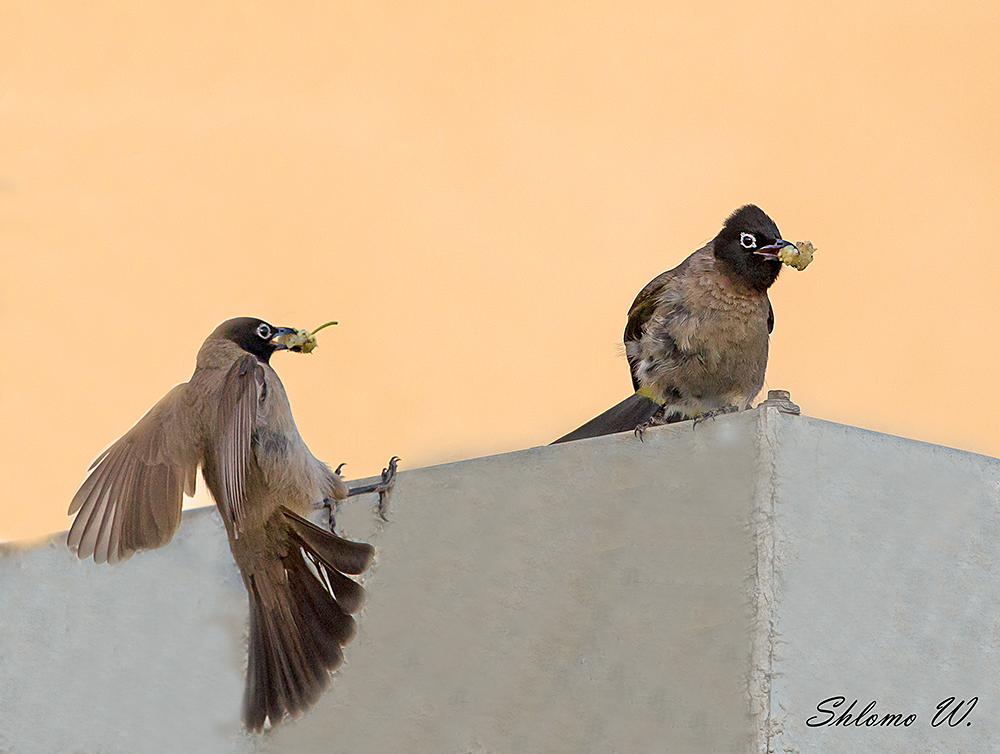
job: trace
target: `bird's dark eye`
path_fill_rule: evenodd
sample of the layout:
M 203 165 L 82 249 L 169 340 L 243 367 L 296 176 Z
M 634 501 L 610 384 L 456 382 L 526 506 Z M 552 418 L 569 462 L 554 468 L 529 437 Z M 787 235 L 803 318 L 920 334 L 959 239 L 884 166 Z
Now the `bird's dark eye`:
M 266 340 L 270 340 L 272 334 L 271 329 L 267 324 L 261 323 L 258 327 L 256 332 L 258 336 L 262 339 Z
M 757 247 L 757 242 L 755 237 L 753 234 L 742 232 L 740 235 L 740 243 L 743 248 L 749 249 L 753 249 Z

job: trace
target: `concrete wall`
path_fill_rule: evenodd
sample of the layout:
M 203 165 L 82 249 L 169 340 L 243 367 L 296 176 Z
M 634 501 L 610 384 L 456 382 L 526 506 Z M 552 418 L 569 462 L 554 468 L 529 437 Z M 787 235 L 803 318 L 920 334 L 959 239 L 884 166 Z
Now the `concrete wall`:
M 76 560 L 60 536 L 33 548 L 0 547 L 0 752 L 433 752 L 443 754 L 530 752 L 994 752 L 1000 745 L 1000 607 L 1000 461 L 768 409 L 650 430 L 644 443 L 626 434 L 400 473 L 391 501 L 389 525 L 377 522 L 364 501 L 348 501 L 339 519 L 345 534 L 377 545 L 377 563 L 364 579 L 369 599 L 359 618 L 359 632 L 329 690 L 311 712 L 262 736 L 249 737 L 238 723 L 245 662 L 246 597 L 214 508 L 191 511 L 171 545 L 110 568 Z M 875 700 L 877 713 L 917 714 L 910 727 L 808 727 L 818 703 L 837 694 L 857 701 L 853 715 Z M 950 696 L 980 701 L 957 727 L 930 725 L 937 703 Z
M 775 595 L 776 601 L 771 693 L 772 747 L 776 752 L 999 752 L 1000 744 L 1000 460 L 801 417 L 787 417 L 776 433 L 776 475 L 773 493 Z M 910 727 L 808 727 L 809 717 L 828 718 L 815 710 L 818 703 L 837 694 L 846 698 L 837 715 L 856 698 L 855 715 L 875 699 L 880 719 L 886 712 L 918 715 Z M 931 725 L 939 703 L 953 695 L 958 700 L 979 699 L 973 712 L 956 727 Z

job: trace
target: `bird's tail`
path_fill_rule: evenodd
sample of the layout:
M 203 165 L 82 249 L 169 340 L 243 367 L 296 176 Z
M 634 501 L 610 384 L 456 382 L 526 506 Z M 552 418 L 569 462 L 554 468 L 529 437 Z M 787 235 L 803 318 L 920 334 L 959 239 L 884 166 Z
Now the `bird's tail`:
M 374 553 L 372 545 L 342 539 L 282 507 L 278 519 L 287 532 L 288 552 L 273 568 L 257 569 L 247 579 L 250 605 L 248 667 L 244 701 L 244 720 L 249 731 L 260 731 L 268 718 L 274 726 L 287 714 L 294 716 L 306 710 L 318 699 L 329 683 L 329 673 L 340 665 L 343 659 L 342 649 L 355 635 L 355 624 L 351 614 L 360 609 L 364 599 L 364 588 L 343 574 L 359 574 L 366 570 Z
M 642 423 L 652 418 L 663 405 L 640 392 L 635 393 L 573 431 L 555 440 L 554 444 L 634 430 Z

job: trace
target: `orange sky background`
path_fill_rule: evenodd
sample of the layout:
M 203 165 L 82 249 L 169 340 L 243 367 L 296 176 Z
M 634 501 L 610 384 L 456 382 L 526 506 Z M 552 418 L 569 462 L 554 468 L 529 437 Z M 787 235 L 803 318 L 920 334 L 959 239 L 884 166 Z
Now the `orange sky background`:
M 288 390 L 301 432 L 316 454 L 355 478 L 377 473 L 393 453 L 409 468 L 546 444 L 629 394 L 631 387 L 620 343 L 627 310 L 639 288 L 715 235 L 727 213 L 749 201 L 763 206 L 789 240 L 812 240 L 820 251 L 808 271 L 785 270 L 771 292 L 776 318 L 765 388 L 786 388 L 809 415 L 1000 457 L 998 369 L 1000 250 L 1000 4 L 989 2 L 887 4 L 592 2 L 531 3 L 137 2 L 70 3 L 36 0 L 0 4 L 0 319 L 6 345 L 0 368 L 0 538 L 21 539 L 68 527 L 65 510 L 90 461 L 174 384 L 189 378 L 199 344 L 219 321 L 242 314 L 306 328 L 338 318 L 311 356 L 280 354 L 273 361 Z

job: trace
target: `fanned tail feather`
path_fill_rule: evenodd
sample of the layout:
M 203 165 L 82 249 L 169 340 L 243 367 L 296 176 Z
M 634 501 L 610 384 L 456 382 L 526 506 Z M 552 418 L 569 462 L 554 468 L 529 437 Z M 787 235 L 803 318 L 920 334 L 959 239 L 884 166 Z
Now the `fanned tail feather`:
M 355 635 L 355 622 L 351 615 L 363 606 L 364 589 L 343 573 L 362 573 L 368 566 L 375 550 L 370 545 L 345 540 L 314 525 L 283 507 L 280 522 L 288 530 L 289 552 L 274 569 L 252 574 L 249 579 L 250 621 L 247 680 L 244 699 L 244 720 L 249 731 L 260 731 L 268 718 L 274 726 L 286 715 L 296 716 L 313 705 L 329 684 L 330 675 L 343 661 L 342 649 Z

